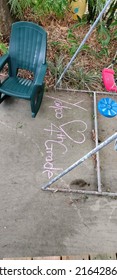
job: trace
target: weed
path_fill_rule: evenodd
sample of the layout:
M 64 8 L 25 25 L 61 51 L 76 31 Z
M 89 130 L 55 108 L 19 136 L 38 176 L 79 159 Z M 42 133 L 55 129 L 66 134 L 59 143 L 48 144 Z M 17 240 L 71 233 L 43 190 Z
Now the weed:
M 34 7 L 33 7 L 36 12 L 37 12 L 39 16 L 46 16 L 50 14 L 53 14 L 59 18 L 62 18 L 64 15 L 68 7 L 68 0 L 56 0 L 58 1 L 52 0 L 36 0 L 35 3 Z
M 4 54 L 7 52 L 7 48 L 5 44 L 4 43 L 0 43 L 0 51 Z
M 9 0 L 8 3 L 10 4 L 11 10 L 14 14 L 15 15 L 19 17 L 19 18 L 22 17 L 24 9 L 30 6 L 31 6 L 32 2 L 32 0 L 24 0 L 26 1 L 22 0 L 18 1 L 20 0 Z
M 88 14 L 87 18 L 89 22 L 93 22 L 99 14 L 103 8 L 106 3 L 106 0 L 87 0 L 88 4 Z M 116 16 L 117 6 L 117 1 L 115 0 L 113 0 L 109 7 L 108 6 L 107 12 L 104 13 L 101 20 L 100 19 L 100 23 L 102 19 L 104 20 L 107 27 L 109 27 L 113 21 Z
M 113 33 L 114 37 L 114 39 L 117 39 L 117 28 L 116 30 L 117 24 L 117 19 L 115 19 L 111 25 L 110 28 L 110 32 L 112 28 L 113 29 L 114 29 Z
M 104 23 L 101 23 L 98 27 L 97 31 L 98 29 L 98 39 L 102 46 L 104 47 L 108 45 L 110 41 L 111 38 L 109 30 L 107 28 Z

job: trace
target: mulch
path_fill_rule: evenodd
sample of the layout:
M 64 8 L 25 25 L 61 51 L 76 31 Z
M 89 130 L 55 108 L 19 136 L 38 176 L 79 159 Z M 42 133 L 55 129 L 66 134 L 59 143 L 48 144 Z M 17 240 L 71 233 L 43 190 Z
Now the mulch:
M 46 83 L 46 88 L 50 88 L 54 86 L 57 78 L 58 78 L 65 67 L 70 60 L 73 54 L 74 44 L 77 49 L 83 39 L 90 28 L 90 24 L 80 24 L 72 19 L 69 12 L 64 19 L 57 20 L 54 16 L 51 15 L 46 18 L 40 18 L 33 13 L 28 8 L 24 15 L 24 20 L 32 21 L 41 25 L 46 29 L 48 35 L 47 58 L 48 64 L 48 68 L 45 79 Z M 103 50 L 102 44 L 99 42 L 98 37 L 97 29 L 95 29 L 87 41 L 84 49 L 80 51 L 80 52 L 74 61 L 73 65 L 74 69 L 78 69 L 82 68 L 85 73 L 90 73 L 90 71 L 93 71 L 95 75 L 100 76 L 103 68 L 108 67 L 111 63 L 116 51 L 116 40 L 113 35 L 113 30 L 111 30 L 111 40 L 108 46 L 107 45 L 108 50 L 108 54 L 102 54 Z M 104 90 L 102 83 L 97 79 L 96 86 L 98 90 Z M 5 38 L 5 34 L 0 40 L 5 43 L 7 47 L 9 43 L 9 37 Z M 64 78 L 63 80 L 63 86 L 67 86 L 67 82 L 69 88 L 70 83 L 70 79 L 66 79 L 64 84 Z M 30 73 L 23 71 L 23 76 L 30 78 L 32 77 Z M 6 74 L 8 68 L 4 68 L 4 73 Z M 72 81 L 72 87 L 76 86 L 76 82 L 75 85 Z M 2 53 L 0 50 L 0 56 Z

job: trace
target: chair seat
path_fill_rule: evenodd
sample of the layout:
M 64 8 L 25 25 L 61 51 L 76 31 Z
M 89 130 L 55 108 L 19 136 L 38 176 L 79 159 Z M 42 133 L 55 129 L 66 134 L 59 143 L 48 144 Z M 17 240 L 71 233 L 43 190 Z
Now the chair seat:
M 20 77 L 10 77 L 6 79 L 0 87 L 0 92 L 1 92 L 8 95 L 12 96 L 19 97 L 26 99 L 30 99 L 31 94 L 34 86 L 34 84 L 31 80 L 22 78 Z

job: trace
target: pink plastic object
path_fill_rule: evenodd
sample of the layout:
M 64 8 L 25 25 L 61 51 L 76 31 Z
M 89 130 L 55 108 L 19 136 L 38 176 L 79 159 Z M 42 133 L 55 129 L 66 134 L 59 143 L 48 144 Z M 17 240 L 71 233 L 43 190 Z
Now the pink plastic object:
M 117 92 L 117 86 L 114 79 L 114 75 L 115 73 L 113 69 L 105 68 L 102 70 L 102 77 L 105 87 L 107 91 L 112 91 Z

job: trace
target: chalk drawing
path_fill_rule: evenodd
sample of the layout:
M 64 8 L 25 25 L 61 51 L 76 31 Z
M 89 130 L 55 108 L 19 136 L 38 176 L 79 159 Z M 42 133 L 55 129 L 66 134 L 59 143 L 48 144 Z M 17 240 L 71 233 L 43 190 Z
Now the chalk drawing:
M 78 120 L 72 120 L 74 121 L 70 121 L 66 123 L 64 123 L 58 127 L 52 123 L 51 124 L 49 129 L 43 129 L 46 131 L 50 132 L 51 137 L 53 134 L 53 132 L 56 133 L 58 139 L 58 137 L 61 139 L 62 143 L 63 146 L 63 142 L 65 138 L 65 134 L 67 137 L 68 138 L 75 143 L 80 144 L 84 143 L 85 139 L 85 136 L 83 132 L 85 132 L 87 129 L 87 125 L 84 121 Z M 74 135 L 77 136 L 77 140 L 70 135 L 70 133 L 69 131 L 69 135 L 66 131 L 66 127 L 69 128 L 72 124 L 72 128 L 74 123 L 76 127 L 76 123 L 78 128 L 78 125 L 78 124 L 82 125 L 82 129 L 81 130 L 79 126 L 79 128 L 78 129 L 77 127 L 76 134 L 74 130 Z M 81 139 L 82 137 L 82 140 L 78 139 L 79 135 Z M 73 130 L 71 133 L 72 134 L 73 134 Z M 58 132 L 58 136 L 57 134 Z
M 46 173 L 49 179 L 52 177 L 53 177 L 54 172 L 60 170 L 64 170 L 61 168 L 54 167 L 53 162 L 54 158 L 53 147 L 54 144 L 58 144 L 62 145 L 61 142 L 53 140 L 48 140 L 45 142 L 46 152 L 46 157 L 44 167 L 43 165 L 44 169 L 43 174 Z M 67 147 L 65 147 L 65 151 L 67 152 Z
M 62 101 L 58 99 L 57 98 L 54 102 L 54 106 L 49 106 L 49 108 L 53 108 L 55 111 L 55 115 L 57 119 L 59 119 L 63 118 L 63 109 L 72 109 L 69 107 L 63 106 Z
M 87 125 L 84 121 L 78 120 L 75 120 L 68 122 L 59 126 L 60 128 L 67 137 L 75 143 L 80 144 L 84 143 L 85 139 L 85 136 L 83 132 L 85 132 L 87 129 Z M 72 136 L 65 131 L 66 127 L 68 127 L 68 126 L 72 124 L 73 127 L 73 124 L 78 124 L 76 125 L 81 124 L 85 127 L 84 128 L 80 130 L 80 128 L 76 131 L 77 133 L 76 137 L 80 136 L 78 135 L 82 136 L 82 140 L 78 140 L 80 141 L 74 139 Z M 75 131 L 74 132 L 75 134 Z
M 60 102 L 65 103 L 72 106 L 79 108 L 85 111 L 89 111 L 87 109 L 81 106 L 78 105 L 83 102 L 85 101 L 83 100 L 82 100 L 76 103 L 72 103 L 59 99 L 57 99 L 51 96 L 46 95 L 46 97 L 50 98 L 48 99 L 58 100 Z M 69 109 L 71 109 L 70 106 Z
M 64 123 L 63 122 L 58 126 L 55 125 L 57 124 L 51 123 L 50 122 L 50 126 L 48 128 L 44 128 L 44 131 L 48 132 L 49 139 L 47 136 L 47 139 L 44 144 L 45 145 L 46 153 L 45 162 L 43 166 L 43 174 L 47 175 L 48 179 L 51 179 L 56 171 L 60 171 L 64 169 L 63 168 L 55 166 L 54 165 L 55 157 L 57 161 L 57 155 L 55 156 L 55 152 L 59 150 L 59 157 L 60 155 L 64 155 L 68 152 L 67 141 L 67 140 L 71 141 L 76 144 L 83 144 L 86 140 L 85 136 L 85 132 L 87 129 L 87 125 L 84 121 L 77 119 L 76 120 L 72 120 Z M 54 109 L 55 114 L 55 118 L 59 120 L 62 120 L 65 110 L 69 110 L 73 109 L 73 107 L 77 108 L 81 110 L 87 111 L 87 109 L 79 105 L 85 100 L 82 100 L 76 103 L 71 103 L 51 96 L 47 96 L 48 98 L 53 100 L 53 104 L 48 107 Z

